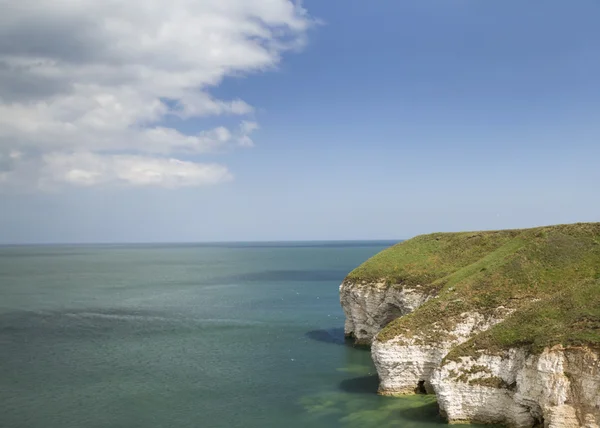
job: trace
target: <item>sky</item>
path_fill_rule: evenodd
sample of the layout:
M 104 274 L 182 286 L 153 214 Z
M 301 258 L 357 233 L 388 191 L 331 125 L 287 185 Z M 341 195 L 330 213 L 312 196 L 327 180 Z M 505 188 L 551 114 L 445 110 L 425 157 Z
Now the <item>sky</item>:
M 600 15 L 600 2 L 595 0 L 555 1 L 408 0 L 404 1 L 310 0 L 299 2 L 284 0 L 76 0 L 61 2 L 0 0 L 0 211 L 0 244 L 51 243 L 402 239 L 429 232 L 510 228 L 600 220 Z

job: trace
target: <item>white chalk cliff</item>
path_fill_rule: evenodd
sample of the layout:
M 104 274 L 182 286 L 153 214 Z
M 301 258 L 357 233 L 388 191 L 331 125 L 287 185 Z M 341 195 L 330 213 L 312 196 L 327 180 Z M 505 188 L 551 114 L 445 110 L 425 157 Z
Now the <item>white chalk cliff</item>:
M 436 394 L 441 414 L 450 422 L 474 422 L 500 424 L 520 428 L 600 428 L 600 223 L 577 223 L 518 230 L 436 233 L 418 236 L 397 244 L 375 255 L 350 272 L 340 287 L 340 300 L 346 316 L 345 334 L 357 344 L 371 346 L 371 353 L 379 378 L 379 394 L 386 395 L 425 393 Z
M 538 355 L 531 355 L 522 349 L 511 349 L 499 355 L 482 354 L 475 357 L 461 357 L 459 361 L 448 361 L 434 371 L 431 381 L 438 399 L 440 410 L 450 422 L 471 421 L 486 423 L 502 423 L 512 427 L 527 428 L 538 425 L 550 428 L 598 428 L 600 421 L 600 361 L 598 353 L 584 347 L 566 349 L 560 346 L 556 346 Z
M 419 287 L 406 289 L 399 286 L 389 286 L 383 281 L 375 283 L 362 282 L 358 283 L 347 280 L 340 286 L 341 303 L 346 316 L 345 333 L 359 344 L 372 344 L 371 351 L 380 381 L 379 394 L 394 395 L 424 392 L 436 394 L 441 412 L 450 422 L 472 422 L 505 424 L 510 427 L 529 428 L 537 426 L 551 428 L 600 428 L 600 357 L 598 353 L 587 348 L 567 349 L 556 347 L 545 350 L 541 355 L 531 355 L 521 349 L 512 349 L 496 356 L 483 353 L 476 357 L 462 357 L 457 361 L 443 361 L 448 352 L 468 339 L 502 321 L 510 312 L 499 309 L 495 314 L 486 316 L 474 312 L 462 314 L 452 331 L 439 331 L 440 340 L 431 341 L 431 335 L 426 339 L 418 336 L 404 337 L 400 335 L 390 340 L 378 340 L 377 333 L 392 320 L 410 313 L 434 296 L 419 292 Z
M 411 288 L 405 288 L 399 285 L 387 285 L 383 280 L 375 283 L 363 281 L 357 282 L 346 280 L 340 286 L 340 301 L 345 314 L 345 324 L 344 329 L 346 337 L 353 338 L 357 345 L 370 345 L 375 335 L 386 325 L 391 321 L 413 311 L 431 297 L 419 291 L 419 287 Z
M 409 338 L 398 336 L 392 340 L 382 341 L 375 338 L 372 345 L 372 357 L 380 378 L 379 393 L 383 395 L 399 395 L 420 392 L 432 393 L 433 391 L 430 381 L 431 375 L 452 348 L 464 342 L 475 334 L 486 330 L 501 320 L 501 318 L 489 317 L 473 312 L 462 314 L 461 320 L 452 331 L 436 331 L 432 326 L 434 339 L 421 337 L 415 336 Z

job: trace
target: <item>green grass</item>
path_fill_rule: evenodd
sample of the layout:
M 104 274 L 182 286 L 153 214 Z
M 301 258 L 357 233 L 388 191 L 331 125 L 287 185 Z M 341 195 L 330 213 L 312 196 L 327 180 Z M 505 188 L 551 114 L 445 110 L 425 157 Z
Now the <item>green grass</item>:
M 434 342 L 445 339 L 444 333 L 452 330 L 464 312 L 473 311 L 489 315 L 500 306 L 517 311 L 517 316 L 535 300 L 557 298 L 565 293 L 579 293 L 591 286 L 588 282 L 600 277 L 600 223 L 578 223 L 528 229 L 486 232 L 442 233 L 420 236 L 397 245 L 378 254 L 350 273 L 348 279 L 361 281 L 384 280 L 389 284 L 408 286 L 421 285 L 424 291 L 438 295 L 414 312 L 391 322 L 380 333 L 377 339 L 385 341 L 399 336 L 420 338 L 426 342 Z M 489 336 L 487 346 L 507 346 L 516 343 L 528 334 L 526 326 L 521 329 L 518 323 L 507 331 L 501 330 L 505 323 L 492 330 L 497 336 Z M 575 336 L 581 343 L 594 343 L 595 333 L 588 329 Z M 567 331 L 558 321 L 567 321 L 558 310 L 557 329 L 552 332 Z M 558 335 L 560 341 L 566 341 L 565 336 Z M 532 316 L 530 323 L 537 318 Z
M 453 350 L 447 359 L 454 359 L 461 356 L 473 355 L 484 349 L 488 352 L 497 352 L 514 347 L 524 348 L 533 353 L 539 353 L 545 348 L 560 344 L 566 347 L 587 346 L 596 349 L 600 349 L 600 280 L 593 279 L 580 283 L 571 284 L 564 289 L 550 296 L 533 303 L 512 315 L 508 319 Z
M 438 233 L 418 236 L 398 244 L 375 255 L 350 273 L 347 278 L 356 282 L 363 281 L 377 281 L 383 279 L 390 284 L 399 284 L 405 286 L 420 285 L 434 290 L 441 287 L 438 281 L 476 262 L 486 255 L 513 239 L 520 231 L 508 230 L 504 231 L 469 232 L 461 233 Z

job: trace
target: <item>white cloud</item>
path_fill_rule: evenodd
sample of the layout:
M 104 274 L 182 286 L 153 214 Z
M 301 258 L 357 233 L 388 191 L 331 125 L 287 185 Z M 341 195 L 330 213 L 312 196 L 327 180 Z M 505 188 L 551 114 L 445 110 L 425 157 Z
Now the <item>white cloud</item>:
M 43 157 L 42 177 L 45 183 L 54 184 L 66 183 L 79 186 L 86 186 L 109 183 L 117 183 L 135 186 L 151 186 L 174 187 L 215 184 L 231 180 L 232 176 L 226 167 L 214 164 L 200 164 L 173 159 L 156 158 L 140 156 L 120 155 L 105 156 L 89 153 L 77 153 L 73 154 L 48 154 Z
M 243 147 L 253 147 L 254 143 L 250 136 L 255 130 L 260 129 L 258 123 L 251 121 L 242 121 L 240 125 L 239 134 L 237 138 L 238 144 Z
M 252 115 L 254 108 L 241 99 L 219 100 L 210 95 L 210 88 L 219 85 L 224 77 L 266 70 L 276 66 L 282 53 L 302 45 L 310 21 L 302 7 L 289 0 L 75 0 L 60 2 L 38 0 L 0 0 L 0 135 L 0 184 L 14 182 L 41 183 L 45 181 L 90 185 L 120 182 L 137 185 L 175 186 L 214 183 L 231 178 L 227 170 L 175 159 L 190 154 L 198 154 L 254 145 L 250 135 L 259 125 L 251 119 L 241 119 L 238 128 L 215 127 L 190 136 L 169 123 L 209 115 Z M 9 157 L 9 153 L 19 153 L 19 157 Z
M 86 187 L 98 185 L 117 185 L 134 187 L 151 186 L 170 188 L 193 186 L 214 185 L 232 180 L 233 176 L 226 166 L 215 164 L 208 164 L 184 161 L 173 158 L 165 158 L 137 155 L 104 155 L 87 152 L 78 152 L 74 153 L 48 153 L 36 158 L 32 158 L 11 165 L 10 172 L 2 168 L 4 157 L 0 154 L 0 184 L 11 190 L 26 189 L 55 190 L 65 185 L 80 187 Z

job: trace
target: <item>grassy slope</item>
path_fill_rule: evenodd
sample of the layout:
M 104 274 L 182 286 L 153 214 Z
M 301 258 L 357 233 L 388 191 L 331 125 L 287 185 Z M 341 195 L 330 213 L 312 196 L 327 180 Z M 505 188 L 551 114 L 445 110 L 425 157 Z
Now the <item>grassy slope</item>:
M 438 293 L 438 298 L 430 300 L 415 312 L 392 322 L 381 331 L 379 340 L 389 340 L 399 335 L 410 336 L 417 334 L 427 340 L 435 341 L 444 338 L 438 333 L 434 333 L 431 327 L 435 324 L 437 330 L 450 330 L 464 312 L 476 310 L 481 313 L 493 311 L 499 306 L 515 309 L 526 307 L 535 299 L 546 298 L 566 289 L 579 290 L 578 284 L 600 276 L 600 223 L 580 223 L 519 230 L 427 235 L 418 237 L 397 245 L 377 255 L 352 272 L 348 277 L 355 280 L 387 278 L 390 283 L 420 284 Z M 492 339 L 500 343 L 500 337 L 509 337 L 498 329 L 498 336 Z M 514 328 L 514 337 L 521 337 L 520 329 Z
M 584 345 L 600 350 L 600 280 L 595 279 L 569 285 L 564 290 L 534 303 L 516 313 L 503 322 L 454 349 L 448 357 L 450 359 L 466 355 L 472 355 L 483 349 L 489 353 L 513 347 L 523 347 L 534 353 L 540 353 L 544 348 L 559 344 L 566 346 L 580 346 Z
M 357 281 L 377 281 L 384 278 L 389 284 L 420 285 L 434 290 L 443 287 L 441 279 L 470 265 L 511 240 L 520 232 L 508 230 L 501 231 L 450 233 L 438 233 L 418 236 L 398 244 L 375 255 L 350 273 L 346 279 Z

